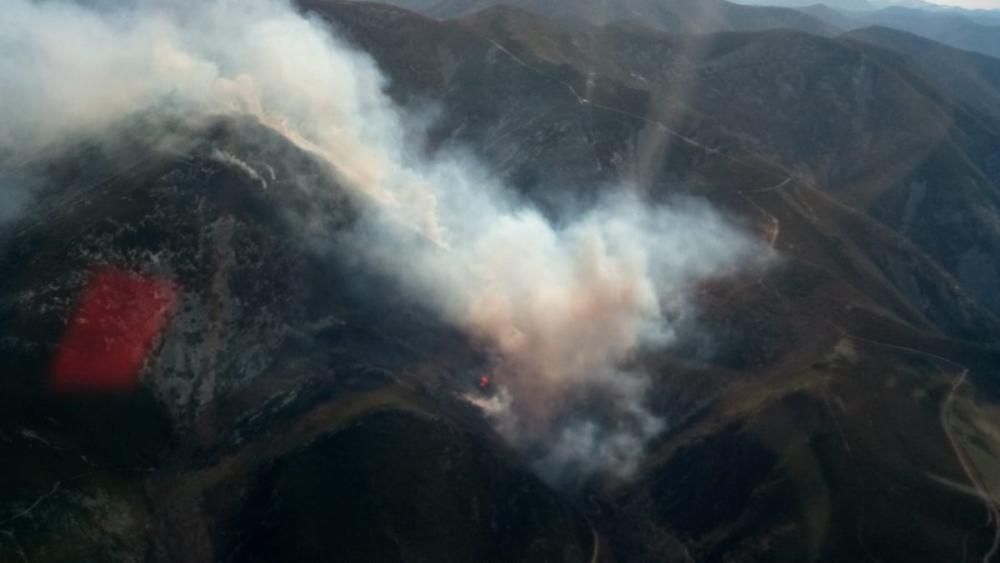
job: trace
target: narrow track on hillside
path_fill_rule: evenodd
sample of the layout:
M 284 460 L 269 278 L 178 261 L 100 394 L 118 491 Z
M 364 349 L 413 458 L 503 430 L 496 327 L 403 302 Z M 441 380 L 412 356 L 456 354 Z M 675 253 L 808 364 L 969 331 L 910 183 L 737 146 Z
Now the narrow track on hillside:
M 958 391 L 967 380 L 969 370 L 965 369 L 956 382 L 952 385 L 948 394 L 942 405 L 940 415 L 941 424 L 956 456 L 963 470 L 987 509 L 987 518 L 984 526 L 993 525 L 994 529 L 993 543 L 988 551 L 981 559 L 982 563 L 990 563 L 1000 549 L 1000 509 L 991 494 L 978 477 L 974 465 L 968 458 L 964 450 L 955 436 L 952 422 L 954 415 L 953 405 L 957 395 Z
M 534 73 L 561 84 L 576 100 L 578 104 L 613 113 L 654 126 L 663 132 L 689 145 L 709 153 L 721 156 L 732 162 L 750 166 L 749 164 L 731 155 L 722 152 L 719 148 L 708 146 L 672 128 L 663 122 L 619 108 L 602 104 L 581 95 L 573 85 L 538 68 L 522 59 L 498 42 L 490 38 L 484 38 L 500 52 L 508 57 L 517 64 L 529 70 Z M 786 180 L 792 180 L 789 176 Z
M 931 353 L 906 347 L 880 342 L 849 334 L 843 328 L 834 326 L 847 338 L 929 357 L 946 363 L 961 370 L 941 405 L 940 423 L 961 468 L 984 504 L 987 512 L 985 526 L 993 525 L 994 531 L 993 543 L 981 559 L 981 563 L 991 563 L 1000 550 L 1000 505 L 979 478 L 974 465 L 968 458 L 953 430 L 954 404 L 959 391 L 968 379 L 970 369 L 947 358 Z M 629 111 L 599 103 L 582 96 L 573 85 L 526 62 L 495 40 L 486 38 L 495 48 L 519 65 L 559 83 L 576 99 L 577 103 L 639 121 L 657 128 L 661 131 L 689 145 L 739 164 L 750 165 L 733 156 L 722 152 L 717 147 L 710 147 L 670 127 L 664 123 Z M 781 221 L 754 200 L 752 195 L 781 190 L 795 178 L 790 175 L 781 182 L 772 186 L 748 191 L 738 190 L 737 194 L 768 220 L 772 224 L 767 238 L 769 247 L 774 250 L 781 235 Z M 596 530 L 592 527 L 595 545 L 591 563 L 597 563 L 599 555 L 599 541 Z
M 593 540 L 594 544 L 592 556 L 589 561 L 589 563 L 598 563 L 600 558 L 600 538 L 598 533 L 596 529 L 591 524 L 591 531 L 593 536 Z
M 941 405 L 939 417 L 941 426 L 958 461 L 969 482 L 976 491 L 976 495 L 983 503 L 986 510 L 986 519 L 982 527 L 992 526 L 994 531 L 993 541 L 989 549 L 982 557 L 981 563 L 991 563 L 1000 550 L 1000 505 L 979 477 L 973 462 L 969 460 L 965 451 L 953 430 L 954 404 L 960 389 L 967 383 L 970 370 L 965 366 L 943 356 L 903 346 L 881 342 L 849 334 L 842 328 L 830 323 L 834 327 L 841 331 L 844 337 L 880 346 L 903 351 L 936 359 L 961 370 Z
M 40 505 L 58 493 L 62 485 L 62 481 L 57 481 L 49 491 L 36 499 L 31 505 L 24 509 L 0 522 L 0 525 L 5 525 L 14 521 L 28 516 Z
M 500 52 L 519 65 L 534 73 L 560 84 L 576 99 L 577 103 L 615 114 L 653 126 L 665 133 L 691 146 L 711 154 L 720 156 L 731 162 L 755 168 L 753 165 L 733 156 L 723 152 L 719 148 L 708 146 L 672 128 L 663 122 L 625 110 L 595 102 L 580 94 L 573 85 L 538 68 L 522 59 L 498 42 L 490 38 L 485 39 Z M 781 224 L 779 219 L 754 201 L 747 193 L 753 194 L 781 190 L 795 178 L 789 175 L 778 184 L 746 192 L 738 191 L 738 195 L 749 203 L 772 223 L 768 239 L 769 248 L 774 249 L 781 233 Z
M 757 194 L 780 190 L 793 180 L 790 176 L 778 184 L 771 186 L 747 192 L 741 190 L 737 192 L 739 196 L 749 203 L 753 207 L 770 221 L 771 227 L 768 237 L 768 244 L 771 249 L 775 249 L 778 240 L 781 232 L 781 223 L 779 219 L 756 202 L 752 197 L 746 194 Z

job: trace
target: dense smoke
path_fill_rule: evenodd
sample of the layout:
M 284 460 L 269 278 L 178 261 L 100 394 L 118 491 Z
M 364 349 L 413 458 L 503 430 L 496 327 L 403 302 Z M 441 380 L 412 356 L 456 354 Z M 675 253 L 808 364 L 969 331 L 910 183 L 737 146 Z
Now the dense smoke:
M 304 150 L 326 161 L 366 213 L 349 240 L 364 251 L 371 265 L 395 276 L 404 288 L 492 351 L 497 392 L 492 398 L 474 398 L 505 436 L 531 454 L 545 472 L 558 479 L 566 467 L 630 474 L 647 440 L 661 430 L 661 423 L 643 406 L 648 380 L 634 360 L 645 349 L 671 344 L 678 321 L 688 314 L 687 292 L 700 280 L 728 273 L 763 249 L 727 225 L 706 206 L 688 201 L 653 207 L 621 192 L 590 211 L 557 225 L 513 196 L 481 165 L 457 150 L 419 157 L 403 113 L 385 93 L 386 80 L 370 58 L 341 42 L 330 29 L 279 1 L 251 0 L 77 4 L 15 0 L 6 2 L 0 29 L 0 100 L 0 156 L 31 153 L 70 137 L 100 134 L 128 115 L 154 110 L 187 116 L 229 114 L 251 115 Z M 247 165 L 221 151 L 216 158 L 242 169 Z M 268 180 L 250 169 L 262 184 Z

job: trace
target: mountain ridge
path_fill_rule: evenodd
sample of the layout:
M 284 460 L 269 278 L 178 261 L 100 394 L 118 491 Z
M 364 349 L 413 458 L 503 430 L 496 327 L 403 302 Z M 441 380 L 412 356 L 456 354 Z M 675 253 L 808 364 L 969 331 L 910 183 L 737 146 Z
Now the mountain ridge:
M 325 162 L 252 116 L 163 124 L 139 117 L 102 139 L 87 139 L 23 162 L 0 161 L 3 173 L 37 178 L 50 190 L 13 229 L 0 258 L 0 297 L 0 364 L 15 367 L 0 382 L 0 473 L 0 519 L 0 559 L 193 561 L 324 560 L 333 552 L 344 560 L 621 561 L 907 561 L 989 553 L 997 528 L 981 525 L 1000 490 L 1000 379 L 1000 313 L 989 292 L 1000 274 L 989 262 L 1000 256 L 995 117 L 989 110 L 993 67 L 989 60 L 876 29 L 826 37 L 788 29 L 675 35 L 634 20 L 600 25 L 569 23 L 512 7 L 496 7 L 445 20 L 375 3 L 299 0 L 304 12 L 329 24 L 339 39 L 367 53 L 386 77 L 385 90 L 402 111 L 433 112 L 434 121 L 411 149 L 420 156 L 464 150 L 532 209 L 556 224 L 625 192 L 649 205 L 704 204 L 759 243 L 746 268 L 698 283 L 675 346 L 636 351 L 628 366 L 649 375 L 642 395 L 663 424 L 632 479 L 598 475 L 553 488 L 528 469 L 532 457 L 515 449 L 468 398 L 491 400 L 493 352 L 414 298 L 399 280 L 371 268 L 339 237 L 360 219 L 357 209 Z M 139 393 L 118 397 L 50 398 L 44 387 L 47 365 L 93 264 L 111 264 L 150 276 L 167 276 L 185 289 L 177 312 L 145 367 Z M 314 228 L 304 245 L 296 228 Z

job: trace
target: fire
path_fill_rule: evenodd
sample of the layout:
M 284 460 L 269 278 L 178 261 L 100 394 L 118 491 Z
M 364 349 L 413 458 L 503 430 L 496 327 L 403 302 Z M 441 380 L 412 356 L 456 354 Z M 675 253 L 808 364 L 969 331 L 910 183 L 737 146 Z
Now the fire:
M 479 380 L 479 385 L 480 389 L 487 389 L 491 385 L 492 379 L 489 374 L 483 374 Z

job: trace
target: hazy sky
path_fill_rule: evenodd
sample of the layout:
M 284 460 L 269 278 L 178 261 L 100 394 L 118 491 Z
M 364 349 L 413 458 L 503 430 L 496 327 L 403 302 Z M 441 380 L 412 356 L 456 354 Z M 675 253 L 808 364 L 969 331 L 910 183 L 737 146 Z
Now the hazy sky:
M 931 0 L 935 3 L 949 5 L 959 6 L 967 8 L 991 8 L 995 9 L 1000 8 L 1000 0 Z

